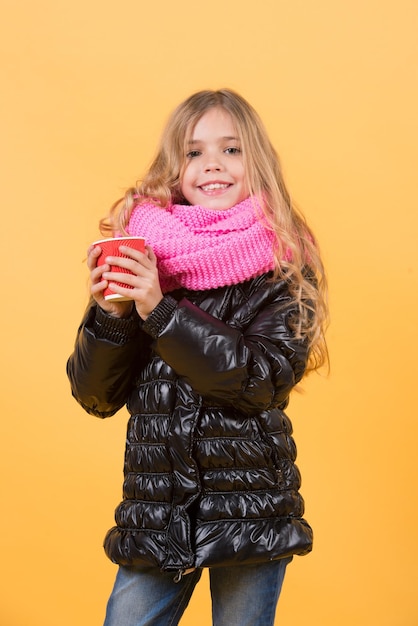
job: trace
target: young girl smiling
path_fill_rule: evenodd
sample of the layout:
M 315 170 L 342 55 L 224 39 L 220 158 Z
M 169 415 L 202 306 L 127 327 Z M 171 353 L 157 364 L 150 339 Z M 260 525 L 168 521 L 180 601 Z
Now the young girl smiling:
M 108 605 L 105 626 L 163 626 L 178 624 L 204 568 L 209 568 L 214 626 L 272 626 L 286 567 L 294 555 L 310 552 L 313 532 L 305 520 L 291 424 L 285 412 L 291 391 L 305 374 L 326 362 L 324 331 L 327 315 L 324 272 L 315 238 L 287 192 L 276 153 L 256 112 L 242 97 L 230 90 L 197 92 L 180 104 L 170 117 L 155 158 L 142 181 L 130 188 L 102 223 L 102 234 L 144 235 L 147 245 L 145 254 L 120 246 L 125 258 L 109 257 L 104 265 L 96 266 L 101 246 L 92 246 L 88 253 L 92 299 L 82 323 L 67 368 L 74 396 L 90 415 L 109 417 L 126 404 L 129 412 L 122 501 L 115 511 L 116 524 L 104 539 L 107 556 L 120 566 Z M 130 301 L 104 300 L 103 291 L 107 286 Z M 110 265 L 131 270 L 131 274 L 110 271 Z

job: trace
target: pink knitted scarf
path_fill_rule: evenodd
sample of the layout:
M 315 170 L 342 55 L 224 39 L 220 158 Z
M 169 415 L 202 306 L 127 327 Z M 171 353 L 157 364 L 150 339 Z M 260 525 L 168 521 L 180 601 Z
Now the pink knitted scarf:
M 164 209 L 148 201 L 137 205 L 132 212 L 127 230 L 131 236 L 144 236 L 147 244 L 151 246 L 157 258 L 161 288 L 164 293 L 183 287 L 193 290 L 205 290 L 239 283 L 269 271 L 274 267 L 273 251 L 274 235 L 261 221 L 262 212 L 259 203 L 253 198 L 249 198 L 226 210 L 218 210 L 208 209 L 201 206 L 179 205 L 170 205 Z

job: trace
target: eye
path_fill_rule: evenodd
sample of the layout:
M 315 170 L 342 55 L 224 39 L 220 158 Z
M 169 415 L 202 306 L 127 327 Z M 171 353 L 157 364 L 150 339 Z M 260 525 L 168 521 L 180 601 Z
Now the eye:
M 197 150 L 192 150 L 187 153 L 186 156 L 188 159 L 192 159 L 197 157 L 200 156 L 201 152 Z
M 241 153 L 241 149 L 237 147 L 229 147 L 224 150 L 224 152 L 227 154 L 232 155 L 239 154 Z

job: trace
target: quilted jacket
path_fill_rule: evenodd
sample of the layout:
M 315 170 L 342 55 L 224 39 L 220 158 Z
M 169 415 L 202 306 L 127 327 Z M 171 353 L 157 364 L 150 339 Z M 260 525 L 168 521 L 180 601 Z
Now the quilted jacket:
M 68 360 L 67 369 L 73 395 L 87 412 L 98 417 L 110 417 L 126 404 L 129 414 L 124 471 L 123 500 L 116 508 L 115 525 L 107 534 L 104 544 L 108 558 L 121 565 L 156 566 L 165 571 L 183 572 L 188 568 L 260 562 L 310 552 L 312 545 L 312 530 L 303 518 L 304 504 L 300 492 L 300 475 L 295 463 L 296 452 L 291 423 L 285 412 L 290 391 L 304 375 L 308 349 L 303 341 L 295 339 L 289 321 L 294 313 L 286 281 L 272 282 L 268 274 L 243 283 L 203 292 L 180 291 L 167 294 L 144 323 L 135 312 L 127 320 L 109 317 L 95 304 L 90 305 L 79 329 L 73 353 Z

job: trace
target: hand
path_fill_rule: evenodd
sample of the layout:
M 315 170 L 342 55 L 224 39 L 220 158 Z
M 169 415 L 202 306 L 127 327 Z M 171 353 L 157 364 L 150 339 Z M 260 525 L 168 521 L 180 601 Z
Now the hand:
M 87 265 L 90 271 L 90 287 L 91 295 L 100 307 L 109 314 L 115 317 L 129 317 L 132 311 L 133 305 L 131 301 L 118 302 L 105 300 L 103 292 L 108 286 L 108 281 L 103 278 L 103 273 L 110 270 L 110 264 L 97 265 L 97 260 L 101 253 L 101 249 L 99 245 L 89 247 L 87 255 Z
M 146 251 L 143 253 L 126 246 L 120 245 L 120 251 L 129 258 L 121 257 L 107 257 L 106 259 L 108 266 L 100 275 L 101 280 L 107 281 L 105 286 L 109 285 L 113 292 L 132 298 L 138 313 L 141 318 L 145 320 L 162 299 L 163 295 L 161 290 L 158 273 L 156 256 L 150 246 L 146 246 Z M 114 271 L 110 271 L 110 265 L 128 269 L 132 274 L 121 273 Z M 115 283 L 117 282 L 128 286 L 126 287 Z M 101 286 L 102 290 L 106 287 Z M 119 303 L 121 305 L 127 303 Z

